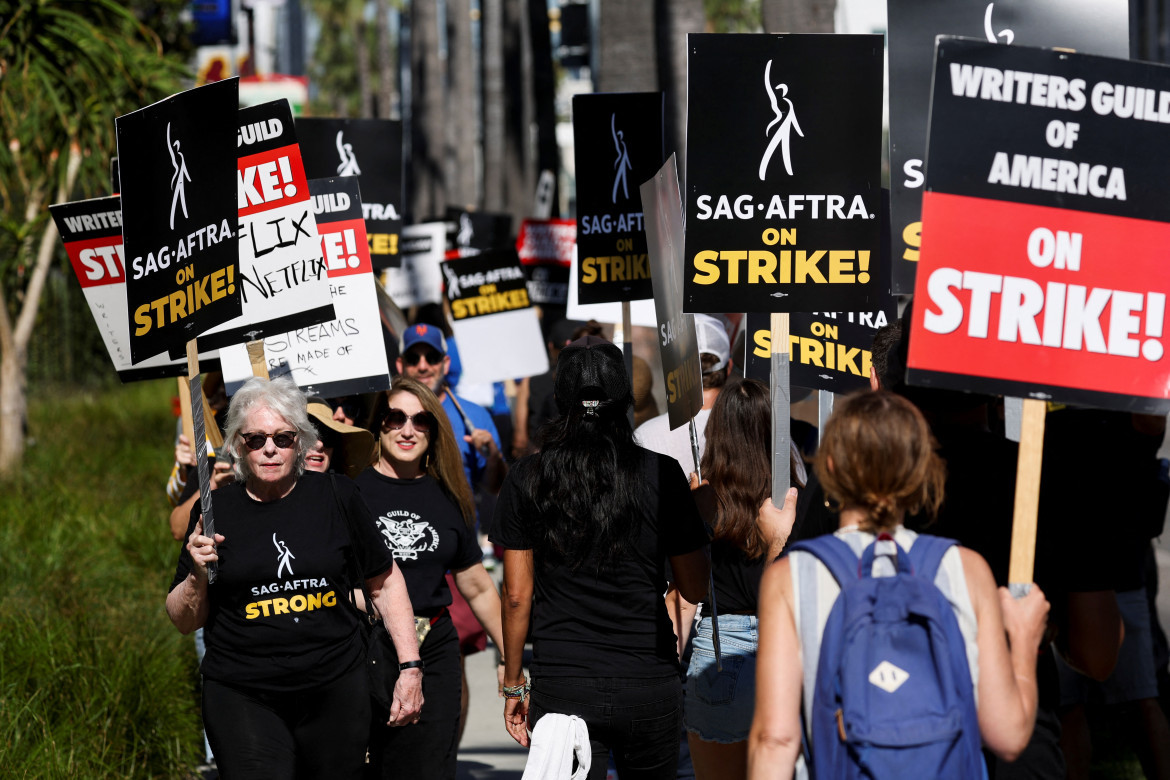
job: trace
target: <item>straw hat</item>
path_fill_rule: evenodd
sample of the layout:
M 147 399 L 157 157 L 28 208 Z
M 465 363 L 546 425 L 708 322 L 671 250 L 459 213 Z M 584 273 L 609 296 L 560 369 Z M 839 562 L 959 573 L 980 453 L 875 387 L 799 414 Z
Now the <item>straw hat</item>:
M 324 400 L 315 397 L 308 400 L 307 411 L 313 420 L 337 434 L 338 443 L 334 448 L 331 463 L 333 470 L 354 478 L 371 463 L 374 446 L 374 437 L 371 432 L 333 420 L 333 411 Z

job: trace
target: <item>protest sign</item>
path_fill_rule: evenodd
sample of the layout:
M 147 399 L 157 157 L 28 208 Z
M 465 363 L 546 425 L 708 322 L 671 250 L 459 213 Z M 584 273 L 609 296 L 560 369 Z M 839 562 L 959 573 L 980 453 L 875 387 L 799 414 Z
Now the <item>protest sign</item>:
M 1170 163 L 1160 152 L 1170 141 L 1170 71 L 1165 66 L 961 39 L 940 38 L 931 119 L 927 189 L 923 199 L 923 237 L 911 330 L 908 379 L 916 384 L 1161 414 L 1170 408 L 1170 360 L 1166 357 L 1165 306 L 1170 274 L 1162 252 L 1170 238 L 1170 202 L 1164 196 L 1170 176 Z
M 546 220 L 524 219 L 521 224 L 516 246 L 523 267 L 528 277 L 528 287 L 530 299 L 534 304 L 566 306 L 568 301 L 569 277 L 576 239 L 577 226 L 575 220 L 565 219 L 550 219 Z
M 512 218 L 511 214 L 476 211 L 469 211 L 455 207 L 447 207 L 445 217 L 453 231 L 447 244 L 457 250 L 476 250 L 481 251 L 504 248 L 512 245 Z M 466 256 L 473 253 L 466 253 L 458 256 Z
M 529 301 L 525 275 L 514 250 L 484 252 L 473 257 L 448 260 L 441 264 L 452 320 L 452 327 L 458 343 L 463 371 L 460 382 L 486 383 L 541 374 L 548 370 L 547 349 L 544 345 L 537 316 Z
M 181 350 L 186 342 L 213 327 L 240 315 L 242 290 L 238 272 L 237 212 L 235 204 L 238 79 L 230 79 L 183 92 L 116 119 L 120 171 L 124 250 L 128 260 L 126 292 L 129 315 L 131 361 L 137 363 L 169 350 Z
M 125 284 L 125 259 L 123 246 L 120 197 L 114 196 L 71 203 L 50 205 L 50 210 L 62 239 L 69 259 L 104 343 L 114 368 L 123 383 L 161 377 L 179 376 L 185 373 L 186 361 L 172 360 L 164 353 L 142 361 L 135 365 L 131 362 Z M 200 359 L 206 361 L 217 359 L 214 352 L 206 352 Z
M 648 181 L 641 185 L 640 194 L 646 217 L 646 234 L 649 258 L 655 283 L 653 289 L 655 311 L 658 325 L 658 341 L 665 383 L 669 427 L 673 430 L 691 421 L 703 406 L 702 372 L 693 315 L 683 313 L 683 271 L 684 265 L 683 218 L 675 158 L 672 154 L 664 166 Z
M 250 341 L 335 319 L 333 306 L 310 196 L 288 101 L 281 100 L 239 110 L 237 203 L 239 218 L 239 278 L 241 282 L 243 315 L 202 334 L 201 347 L 212 348 Z
M 623 323 L 623 303 L 616 302 L 593 304 L 580 304 L 578 298 L 578 284 L 577 257 L 575 253 L 568 276 L 569 292 L 565 318 L 584 321 L 593 320 L 603 323 Z M 630 302 L 631 324 L 637 326 L 656 328 L 657 322 L 653 299 L 648 299 Z
M 725 311 L 785 312 L 823 310 L 868 310 L 887 282 L 875 272 L 879 251 L 883 43 L 880 35 L 751 35 L 693 34 L 688 36 L 688 126 L 687 130 L 685 310 L 692 312 Z
M 368 250 L 358 182 L 354 177 L 335 177 L 330 179 L 308 181 L 320 239 L 319 251 L 324 259 L 337 318 L 331 321 L 268 337 L 263 341 L 269 372 L 274 375 L 285 370 L 307 394 L 331 397 L 378 391 L 389 387 L 390 380 L 372 264 Z M 230 394 L 253 373 L 245 345 L 238 345 L 221 349 L 224 377 Z
M 366 224 L 368 248 L 376 268 L 398 267 L 400 260 L 401 205 L 403 201 L 402 125 L 400 121 L 376 119 L 296 118 L 296 128 L 301 147 L 307 177 L 314 179 L 342 176 L 357 176 L 360 180 L 363 214 Z
M 639 186 L 656 175 L 665 158 L 664 127 L 664 94 L 660 92 L 574 95 L 572 102 L 576 180 L 577 241 L 580 260 L 578 286 L 580 301 L 584 304 L 639 300 L 652 297 L 653 293 Z
M 794 313 L 789 316 L 790 383 L 795 386 L 844 393 L 868 388 L 872 358 L 871 349 L 875 332 L 895 318 L 892 304 L 889 309 L 870 312 L 834 312 Z M 744 376 L 768 383 L 771 369 L 771 327 L 768 315 L 749 313 L 747 325 L 747 358 Z
M 1006 45 L 1063 47 L 1086 53 L 1125 58 L 1129 53 L 1129 2 L 1122 0 L 957 0 L 888 0 L 890 112 L 889 120 L 891 184 L 893 204 L 893 251 L 891 289 L 894 294 L 913 294 L 921 237 L 922 186 L 924 181 L 928 115 L 936 36 L 942 34 L 974 37 Z
M 385 269 L 384 280 L 386 290 L 395 304 L 402 308 L 442 302 L 442 276 L 439 266 L 446 256 L 447 234 L 447 222 L 428 222 L 404 227 L 402 232 L 401 251 L 401 263 L 400 267 Z

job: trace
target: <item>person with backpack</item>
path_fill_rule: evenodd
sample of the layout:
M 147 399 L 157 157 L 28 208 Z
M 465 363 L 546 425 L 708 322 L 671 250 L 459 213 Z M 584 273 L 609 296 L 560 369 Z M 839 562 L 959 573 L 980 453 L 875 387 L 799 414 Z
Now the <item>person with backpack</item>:
M 1050 605 L 1037 587 L 1018 600 L 996 585 L 988 565 L 979 555 L 948 540 L 912 532 L 901 525 L 904 516 L 923 510 L 933 514 L 941 503 L 945 472 L 922 414 L 902 397 L 881 390 L 848 396 L 826 425 L 814 467 L 828 499 L 840 505 L 840 526 L 836 533 L 797 543 L 766 572 L 761 583 L 756 707 L 749 742 L 749 778 L 808 776 L 822 779 L 859 777 L 985 778 L 981 745 L 1010 762 L 1025 748 L 1034 724 L 1037 702 L 1036 661 Z

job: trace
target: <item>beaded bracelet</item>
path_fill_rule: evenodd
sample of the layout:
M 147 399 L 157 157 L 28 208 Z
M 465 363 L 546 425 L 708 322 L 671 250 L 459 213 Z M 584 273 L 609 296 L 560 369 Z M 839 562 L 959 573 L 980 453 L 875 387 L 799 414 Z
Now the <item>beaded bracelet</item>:
M 502 686 L 503 696 L 510 699 L 519 699 L 523 700 L 526 696 L 529 690 L 529 685 L 526 679 L 521 684 L 514 686 Z

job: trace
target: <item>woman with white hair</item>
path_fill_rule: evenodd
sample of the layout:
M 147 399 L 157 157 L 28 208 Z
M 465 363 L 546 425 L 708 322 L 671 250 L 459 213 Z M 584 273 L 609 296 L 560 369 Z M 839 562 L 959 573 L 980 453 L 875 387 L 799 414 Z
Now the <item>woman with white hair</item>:
M 222 777 L 360 778 L 364 762 L 369 711 L 368 680 L 360 616 L 346 602 L 358 571 L 387 627 L 404 668 L 395 687 L 389 725 L 400 726 L 417 721 L 422 704 L 421 673 L 412 611 L 402 575 L 379 540 L 372 519 L 351 480 L 305 471 L 305 460 L 319 438 L 306 412 L 306 398 L 290 379 L 251 379 L 235 394 L 228 414 L 223 449 L 231 458 L 237 482 L 217 489 L 214 500 L 215 539 L 205 536 L 198 504 L 193 510 L 188 535 L 165 606 L 172 621 L 183 634 L 203 626 L 207 650 L 202 664 L 204 724 Z M 215 583 L 209 583 L 208 564 L 219 565 Z

